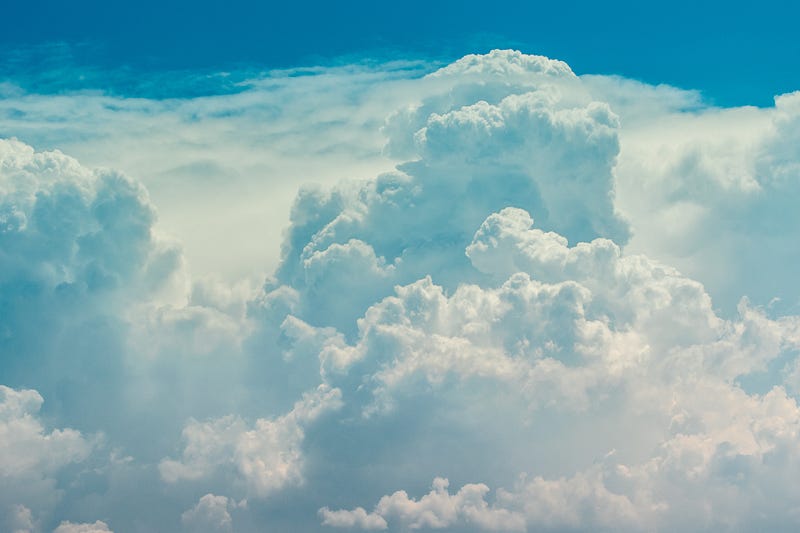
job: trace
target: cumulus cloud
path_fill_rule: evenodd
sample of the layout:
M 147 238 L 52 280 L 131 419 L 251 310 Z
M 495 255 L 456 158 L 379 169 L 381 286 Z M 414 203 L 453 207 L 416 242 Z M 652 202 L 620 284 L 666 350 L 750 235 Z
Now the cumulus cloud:
M 292 117 L 264 103 L 276 101 L 253 89 L 232 96 L 185 102 L 125 102 L 121 112 L 141 128 L 132 106 L 163 106 L 183 126 L 196 119 L 205 134 L 222 124 L 233 138 L 240 112 L 254 105 L 258 119 L 280 114 L 264 139 L 285 139 L 284 157 L 337 152 L 367 162 L 374 179 L 302 188 L 292 206 L 277 269 L 261 286 L 190 277 L 179 247 L 160 236 L 155 207 L 140 183 L 112 171 L 91 169 L 58 152 L 38 152 L 18 141 L 0 141 L 0 345 L 7 382 L 0 406 L 3 487 L 0 503 L 12 529 L 54 529 L 61 521 L 101 517 L 117 529 L 221 531 L 236 531 L 318 531 L 320 526 L 374 530 L 538 531 L 783 530 L 797 528 L 800 317 L 762 297 L 773 290 L 791 299 L 796 164 L 797 97 L 786 94 L 772 110 L 707 108 L 694 93 L 611 78 L 577 76 L 563 62 L 509 51 L 470 56 L 420 78 L 417 71 L 389 81 L 379 72 L 337 70 L 251 81 L 295 105 Z M 321 100 L 314 118 L 296 95 L 328 92 L 343 79 L 360 80 L 361 88 Z M 305 151 L 284 129 L 292 120 L 321 129 Z M 745 266 L 776 259 L 765 282 L 747 282 Z M 353 119 L 354 135 L 338 149 L 322 141 Z M 113 449 L 101 458 L 86 435 L 102 430 Z M 61 523 L 62 528 L 109 530 L 105 523 Z M 252 245 L 253 230 L 224 236 Z M 389 157 L 401 161 L 393 171 L 375 172 Z M 366 130 L 373 134 L 366 149 L 353 155 Z M 261 145 L 249 139 L 236 158 Z M 204 174 L 201 163 L 177 174 Z M 165 178 L 164 168 L 143 181 Z
M 471 76 L 484 83 L 487 78 L 496 78 L 507 82 L 512 81 L 516 77 L 529 81 L 534 75 L 542 75 L 572 78 L 574 74 L 568 65 L 562 61 L 551 59 L 543 56 L 524 54 L 516 50 L 493 50 L 486 54 L 469 54 L 430 74 L 431 78 L 444 77 L 455 77 L 460 84 Z
M 11 528 L 24 530 L 33 528 L 31 508 L 50 507 L 59 499 L 59 493 L 56 483 L 56 477 L 59 471 L 70 464 L 83 461 L 89 456 L 96 442 L 92 439 L 84 437 L 80 432 L 70 428 L 47 431 L 38 415 L 44 399 L 34 390 L 17 390 L 0 385 L 0 478 L 2 482 L 0 490 L 0 510 L 11 515 Z
M 422 81 L 423 90 L 415 94 L 415 99 L 388 116 L 382 132 L 387 136 L 386 152 L 401 159 L 408 159 L 417 154 L 415 135 L 433 114 L 441 114 L 482 101 L 494 104 L 510 94 L 523 94 L 542 86 L 563 88 L 576 87 L 577 78 L 566 63 L 541 56 L 526 54 L 512 50 L 494 50 L 485 55 L 470 54 L 427 75 Z
M 41 149 L 58 149 L 79 159 L 85 166 L 115 168 L 142 181 L 159 208 L 160 227 L 180 239 L 194 273 L 234 280 L 241 276 L 262 277 L 273 270 L 279 260 L 280 240 L 299 183 L 334 183 L 342 178 L 367 177 L 392 168 L 394 163 L 381 154 L 382 138 L 377 134 L 387 111 L 407 100 L 406 78 L 419 76 L 429 67 L 423 61 L 400 61 L 377 68 L 361 65 L 344 65 L 339 68 L 303 68 L 264 72 L 259 69 L 210 77 L 172 75 L 155 82 L 162 87 L 188 87 L 195 97 L 186 97 L 180 89 L 176 98 L 130 98 L 93 91 L 58 95 L 31 94 L 20 88 L 0 101 L 0 137 L 16 137 Z M 210 94 L 197 93 L 198 84 L 211 88 Z M 136 72 L 137 81 L 148 77 L 146 73 Z M 218 94 L 215 80 L 226 87 Z
M 240 417 L 232 415 L 206 422 L 191 421 L 183 430 L 184 447 L 181 460 L 165 459 L 159 465 L 159 471 L 166 482 L 173 483 L 183 480 L 195 480 L 209 477 L 219 469 L 231 470 L 235 478 L 244 484 L 248 493 L 260 497 L 265 497 L 287 485 L 295 485 L 303 483 L 303 461 L 302 448 L 305 426 L 327 411 L 338 408 L 341 391 L 321 386 L 316 391 L 306 394 L 290 412 L 274 420 L 258 419 L 251 430 Z
M 787 266 L 796 263 L 795 248 L 782 237 L 795 233 L 799 221 L 789 204 L 797 197 L 796 150 L 789 148 L 796 133 L 797 109 L 791 102 L 797 96 L 791 94 L 777 97 L 775 107 L 770 109 L 741 108 L 705 110 L 697 114 L 667 113 L 662 120 L 638 125 L 621 134 L 622 149 L 616 171 L 618 206 L 636 227 L 630 248 L 670 263 L 703 282 L 726 312 L 732 312 L 741 296 L 745 295 L 764 306 L 777 297 L 782 301 L 775 307 L 782 313 L 797 313 L 800 299 Z
M 418 157 L 369 183 L 302 191 L 294 206 L 281 266 L 251 310 L 288 340 L 287 357 L 320 361 L 322 378 L 344 391 L 344 412 L 363 419 L 347 423 L 363 436 L 390 419 L 404 427 L 393 449 L 398 466 L 387 475 L 399 477 L 401 465 L 422 476 L 412 457 L 424 449 L 440 469 L 508 483 L 510 471 L 530 474 L 511 489 L 497 489 L 497 510 L 509 523 L 480 522 L 488 529 L 634 529 L 670 528 L 695 522 L 700 528 L 793 522 L 790 514 L 770 522 L 752 516 L 768 516 L 766 500 L 755 515 L 735 511 L 742 501 L 724 491 L 725 480 L 692 475 L 692 457 L 703 457 L 701 464 L 743 455 L 758 463 L 765 452 L 744 446 L 761 416 L 751 406 L 786 399 L 787 416 L 795 402 L 775 379 L 761 394 L 741 388 L 796 357 L 798 318 L 770 318 L 764 310 L 742 301 L 733 315 L 718 313 L 704 285 L 656 259 L 623 251 L 629 229 L 615 208 L 620 121 L 607 105 L 592 100 L 590 87 L 558 67 L 544 77 L 538 70 L 521 82 L 525 68 L 495 69 L 493 63 L 517 59 L 516 54 L 493 54 L 484 58 L 493 77 L 486 84 L 469 77 L 451 99 L 434 96 L 388 120 L 389 150 Z M 454 514 L 415 514 L 419 504 L 403 494 L 381 500 L 383 511 L 321 509 L 322 523 L 352 528 L 461 527 Z M 510 462 L 503 465 L 505 475 L 469 461 L 478 442 Z M 469 433 L 463 454 L 450 457 L 436 446 L 452 445 L 446 432 Z M 715 426 L 715 413 L 746 413 L 742 426 Z M 754 470 L 741 482 L 752 488 L 771 475 L 768 468 Z M 471 435 L 488 430 L 507 437 L 488 444 Z M 703 487 L 711 490 L 697 506 L 680 494 L 699 494 Z M 553 416 L 569 420 L 569 431 L 553 421 Z M 454 407 L 471 415 L 465 420 L 448 411 Z M 434 432 L 427 420 L 450 426 Z M 706 394 L 725 400 L 721 405 L 708 402 Z M 792 458 L 781 466 L 791 471 Z
M 663 364 L 665 356 L 689 358 L 681 350 L 699 354 L 691 364 L 698 364 L 730 380 L 763 367 L 772 358 L 780 356 L 782 348 L 794 346 L 796 319 L 773 322 L 743 305 L 741 323 L 724 321 L 713 312 L 710 299 L 700 284 L 663 265 L 641 256 L 624 256 L 613 242 L 603 239 L 570 247 L 561 235 L 532 228 L 532 218 L 522 210 L 509 208 L 488 217 L 465 252 L 475 266 L 496 280 L 486 286 L 462 284 L 450 296 L 429 278 L 396 289 L 396 294 L 372 306 L 358 323 L 358 342 L 347 347 L 336 335 L 323 339 L 320 357 L 324 368 L 340 373 L 351 364 L 360 372 L 373 372 L 365 384 L 373 384 L 376 391 L 391 390 L 415 375 L 423 375 L 430 383 L 441 383 L 448 375 L 488 377 L 527 384 L 520 389 L 541 395 L 541 400 L 586 403 L 591 387 L 616 385 L 629 373 L 640 373 L 645 363 Z M 717 354 L 722 349 L 730 350 L 723 359 Z
M 422 159 L 398 166 L 398 172 L 381 175 L 376 180 L 326 191 L 310 189 L 301 191 L 292 210 L 292 223 L 283 246 L 281 265 L 276 274 L 277 285 L 288 285 L 298 291 L 299 307 L 295 310 L 316 326 L 333 326 L 350 334 L 355 319 L 374 301 L 390 293 L 391 287 L 429 275 L 449 288 L 476 277 L 462 253 L 477 226 L 493 212 L 511 205 L 537 213 L 542 227 L 559 231 L 575 242 L 603 235 L 624 242 L 628 233 L 627 225 L 614 211 L 612 166 L 617 155 L 617 119 L 605 104 L 561 98 L 557 92 L 533 89 L 522 95 L 510 95 L 494 105 L 483 101 L 433 114 L 413 133 Z
M 746 393 L 735 382 L 739 377 L 764 370 L 771 361 L 798 351 L 798 317 L 773 320 L 742 303 L 739 318 L 729 322 L 716 316 L 701 285 L 641 256 L 624 256 L 613 243 L 600 239 L 570 248 L 563 237 L 531 228 L 529 215 L 513 208 L 488 217 L 466 252 L 479 269 L 510 278 L 497 288 L 463 285 L 450 297 L 428 279 L 397 290 L 397 294 L 372 307 L 361 321 L 352 370 L 365 373 L 360 382 L 374 385 L 374 394 L 406 397 L 423 392 L 414 376 L 452 396 L 456 390 L 466 406 L 482 401 L 457 384 L 489 380 L 527 399 L 519 420 L 538 420 L 528 409 L 588 412 L 604 421 L 598 426 L 578 415 L 570 423 L 584 426 L 588 436 L 605 426 L 632 425 L 645 435 L 659 426 L 664 435 L 648 437 L 657 452 L 643 461 L 624 437 L 596 446 L 593 452 L 602 465 L 550 479 L 539 476 L 519 483 L 512 491 L 498 491 L 497 503 L 514 517 L 517 529 L 566 528 L 647 530 L 676 527 L 757 527 L 768 524 L 787 528 L 796 519 L 791 512 L 778 519 L 769 509 L 790 504 L 792 490 L 777 500 L 746 501 L 746 492 L 766 490 L 767 481 L 796 468 L 796 455 L 783 442 L 796 442 L 798 406 L 780 385 L 763 395 Z M 321 511 L 324 524 L 378 528 L 390 501 L 408 502 L 404 492 L 383 499 L 372 515 L 358 511 Z M 401 527 L 450 527 L 455 519 L 432 518 L 424 524 L 408 517 Z M 541 436 L 527 450 L 544 449 L 550 437 Z M 508 525 L 486 527 L 507 531 Z
M 452 496 L 448 491 L 449 481 L 443 478 L 435 478 L 432 490 L 417 501 L 408 497 L 404 491 L 399 491 L 389 496 L 382 497 L 372 513 L 367 514 L 362 507 L 351 511 L 331 511 L 326 508 L 320 510 L 324 525 L 339 527 L 366 529 L 387 529 L 387 519 L 394 521 L 409 529 L 440 529 L 462 524 L 474 525 L 481 529 L 493 531 L 523 531 L 525 526 L 523 516 L 504 509 L 492 507 L 484 499 L 490 488 L 482 484 L 467 484 Z
M 32 533 L 37 527 L 34 519 L 31 510 L 23 505 L 15 504 L 4 510 L 4 515 L 3 520 L 0 524 L 4 525 L 4 528 L 12 533 Z
M 109 529 L 107 524 L 99 520 L 93 523 L 74 523 L 66 521 L 61 523 L 54 531 L 54 533 L 109 533 L 113 530 Z
M 2 279 L 7 288 L 11 283 L 36 283 L 52 291 L 56 288 L 77 298 L 86 293 L 103 293 L 122 289 L 151 290 L 163 282 L 169 271 L 163 271 L 176 251 L 158 248 L 151 231 L 156 216 L 143 188 L 138 184 L 114 172 L 93 171 L 81 166 L 77 161 L 58 152 L 35 152 L 32 147 L 13 140 L 1 140 L 0 145 L 0 159 L 2 163 L 2 231 L 4 264 Z
M 2 421 L 3 451 L 0 467 L 3 476 L 10 477 L 25 476 L 31 474 L 49 473 L 70 462 L 83 460 L 91 449 L 91 444 L 84 439 L 80 433 L 71 429 L 55 430 L 47 434 L 36 416 L 44 400 L 35 390 L 16 390 L 0 385 L 0 421 Z
M 320 510 L 323 525 L 328 526 L 353 529 L 376 530 L 382 530 L 387 529 L 388 525 L 385 519 L 377 513 L 368 513 L 362 507 L 358 507 L 352 510 L 331 510 L 325 507 Z
M 64 403 L 79 408 L 70 412 L 77 416 L 82 411 L 103 412 L 110 420 L 114 415 L 103 407 L 113 405 L 119 391 L 109 385 L 123 377 L 124 325 L 137 303 L 152 301 L 169 302 L 181 297 L 180 250 L 154 235 L 155 210 L 140 185 L 116 172 L 91 170 L 59 152 L 35 152 L 33 148 L 17 141 L 0 140 L 0 307 L 4 310 L 0 319 L 0 349 L 4 354 L 4 380 L 10 386 L 33 386 L 60 408 Z
M 211 494 L 207 494 L 200 498 L 198 502 L 193 508 L 188 510 L 181 515 L 181 523 L 186 531 L 201 533 L 210 533 L 215 532 L 224 533 L 233 531 L 233 522 L 229 511 L 239 508 L 246 508 L 246 500 L 237 503 L 224 496 L 218 496 Z
M 156 233 L 156 212 L 141 184 L 114 171 L 89 169 L 59 152 L 39 152 L 16 140 L 1 140 L 0 145 L 0 244 L 0 351 L 3 355 L 2 375 L 7 387 L 2 390 L 6 432 L 3 475 L 11 480 L 2 493 L 2 504 L 24 503 L 44 526 L 55 503 L 65 496 L 67 506 L 100 490 L 98 478 L 117 468 L 113 459 L 92 458 L 85 473 L 66 468 L 71 490 L 63 492 L 58 474 L 64 465 L 85 460 L 95 441 L 82 435 L 102 432 L 114 447 L 134 447 L 136 455 L 145 454 L 142 440 L 154 441 L 147 434 L 186 420 L 188 410 L 200 416 L 199 406 L 163 400 L 168 393 L 178 394 L 181 383 L 209 375 L 195 365 L 194 375 L 166 381 L 164 377 L 153 378 L 191 355 L 208 360 L 204 354 L 224 351 L 238 344 L 241 324 L 232 325 L 234 310 L 221 305 L 215 308 L 207 297 L 202 305 L 188 306 L 183 263 L 179 247 Z M 45 397 L 44 419 L 77 428 L 46 432 L 36 415 Z M 136 428 L 130 419 L 142 417 L 147 412 L 147 432 Z M 176 406 L 181 412 L 152 408 L 152 404 Z M 160 457 L 170 448 L 159 450 Z

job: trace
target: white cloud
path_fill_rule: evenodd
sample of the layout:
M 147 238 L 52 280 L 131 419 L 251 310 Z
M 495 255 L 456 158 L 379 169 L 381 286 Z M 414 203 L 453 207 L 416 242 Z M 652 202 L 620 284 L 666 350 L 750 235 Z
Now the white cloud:
M 236 94 L 163 99 L 127 98 L 90 92 L 60 95 L 17 94 L 0 102 L 0 136 L 14 136 L 40 149 L 59 149 L 78 158 L 84 165 L 115 168 L 143 182 L 160 211 L 160 229 L 180 239 L 195 273 L 232 280 L 242 277 L 260 277 L 275 268 L 279 258 L 281 232 L 287 222 L 290 205 L 300 183 L 315 182 L 332 183 L 345 178 L 365 178 L 392 168 L 394 163 L 381 155 L 382 138 L 376 135 L 387 111 L 408 100 L 403 78 L 419 76 L 426 64 L 399 62 L 377 68 L 355 65 L 329 69 L 296 69 L 272 72 L 255 72 L 240 83 Z
M 672 389 L 670 393 L 682 396 L 673 407 L 667 437 L 656 449 L 652 457 L 636 464 L 625 464 L 613 450 L 593 466 L 569 476 L 554 478 L 523 476 L 511 490 L 499 489 L 491 507 L 483 498 L 490 490 L 484 485 L 465 485 L 455 496 L 445 492 L 446 482 L 437 480 L 431 493 L 416 501 L 402 491 L 383 497 L 370 514 L 361 509 L 333 511 L 323 507 L 320 512 L 323 525 L 361 529 L 456 528 L 472 526 L 491 531 L 585 531 L 720 530 L 790 529 L 797 526 L 796 485 L 791 480 L 798 470 L 797 444 L 800 412 L 795 401 L 778 388 L 761 397 L 751 397 L 730 387 L 696 382 L 681 390 Z
M 224 496 L 219 496 L 212 494 L 206 494 L 200 498 L 198 502 L 193 508 L 188 510 L 181 515 L 181 523 L 186 531 L 201 533 L 228 533 L 233 531 L 233 521 L 230 512 L 238 508 L 246 508 L 246 500 L 237 503 Z
M 114 172 L 92 171 L 59 152 L 36 152 L 29 146 L 14 140 L 0 140 L 0 194 L 4 266 L 0 275 L 3 282 L 7 284 L 22 280 L 39 283 L 51 290 L 100 293 L 124 287 L 136 290 L 151 290 L 169 276 L 169 261 L 174 261 L 175 250 L 161 249 L 150 231 L 156 216 L 144 189 L 138 184 Z
M 587 439 L 598 430 L 606 433 L 593 449 L 586 458 L 601 458 L 603 466 L 570 472 L 557 467 L 562 476 L 522 481 L 513 491 L 499 491 L 497 501 L 508 513 L 519 513 L 528 529 L 559 528 L 617 530 L 736 527 L 745 529 L 762 523 L 789 527 L 797 518 L 792 512 L 778 517 L 770 510 L 791 503 L 793 483 L 780 498 L 762 485 L 797 468 L 798 414 L 797 404 L 779 385 L 766 395 L 748 394 L 735 383 L 739 377 L 764 371 L 771 361 L 798 352 L 798 317 L 773 320 L 742 303 L 737 320 L 726 321 L 716 315 L 702 286 L 643 256 L 624 256 L 614 244 L 602 239 L 570 248 L 561 236 L 532 229 L 529 214 L 513 208 L 488 217 L 466 252 L 481 270 L 508 280 L 496 288 L 462 285 L 449 297 L 428 279 L 397 289 L 397 294 L 370 308 L 359 324 L 359 337 L 348 362 L 352 372 L 363 373 L 360 383 L 371 384 L 377 399 L 397 410 L 412 396 L 425 393 L 417 377 L 446 397 L 457 398 L 466 412 L 487 399 L 485 391 L 512 390 L 528 405 L 512 417 L 519 422 L 538 418 L 526 409 L 557 410 Z M 403 492 L 383 499 L 372 515 L 357 511 L 322 511 L 323 524 L 374 528 L 394 511 L 408 527 L 448 527 L 457 522 L 453 515 L 432 513 L 423 524 Z M 607 433 L 618 426 L 635 428 L 652 444 L 641 447 Z M 528 455 L 545 452 L 547 444 L 519 442 Z M 598 426 L 579 415 L 583 410 L 603 421 Z M 770 499 L 753 498 L 752 490 L 771 492 Z M 473 419 L 477 432 L 487 419 Z M 488 526 L 492 530 L 505 531 L 511 526 Z M 610 454 L 617 445 L 626 450 Z M 470 388 L 484 393 L 475 397 Z
M 3 450 L 0 472 L 6 477 L 23 476 L 31 472 L 50 472 L 71 461 L 84 459 L 90 448 L 78 432 L 70 429 L 55 430 L 48 435 L 39 421 L 35 418 L 44 400 L 35 390 L 16 390 L 0 385 L 0 418 L 3 436 L 2 442 Z
M 517 76 L 526 82 L 534 75 L 544 75 L 558 77 L 575 77 L 569 66 L 564 62 L 537 55 L 524 54 L 515 50 L 493 50 L 484 55 L 470 54 L 465 56 L 431 74 L 430 77 L 455 77 L 461 82 L 470 76 L 474 76 L 481 81 L 494 77 L 507 80 Z
M 84 461 L 89 455 L 95 444 L 92 439 L 87 439 L 78 431 L 70 428 L 47 431 L 37 416 L 44 400 L 36 390 L 17 390 L 0 385 L 0 481 L 0 508 L 6 507 L 13 508 L 16 515 L 30 517 L 30 509 L 47 508 L 59 499 L 55 477 L 61 469 L 72 463 Z M 23 524 L 14 527 L 25 529 Z
M 341 528 L 371 530 L 382 530 L 387 529 L 388 525 L 385 518 L 376 513 L 368 513 L 362 507 L 358 507 L 352 510 L 331 510 L 326 507 L 319 510 L 323 525 Z
M 528 87 L 529 93 L 506 96 L 493 105 L 484 101 L 431 113 L 421 125 L 410 124 L 406 133 L 414 136 L 422 159 L 401 165 L 396 172 L 384 174 L 371 182 L 346 184 L 332 190 L 306 189 L 300 191 L 292 211 L 292 224 L 287 233 L 281 265 L 267 291 L 286 285 L 296 290 L 300 300 L 294 312 L 315 326 L 331 326 L 352 335 L 355 318 L 380 297 L 390 294 L 392 285 L 409 283 L 428 275 L 449 289 L 477 278 L 463 254 L 476 227 L 491 213 L 511 205 L 539 213 L 541 226 L 560 231 L 573 240 L 584 240 L 603 235 L 625 241 L 628 227 L 614 211 L 612 167 L 617 154 L 617 119 L 605 104 L 561 95 L 556 91 Z
M 18 141 L 0 139 L 0 217 L 4 221 L 0 230 L 0 350 L 3 354 L 2 380 L 11 387 L 34 388 L 49 401 L 49 415 L 63 424 L 90 432 L 103 432 L 113 440 L 136 432 L 126 418 L 138 409 L 147 388 L 135 379 L 150 362 L 142 354 L 129 349 L 131 324 L 138 326 L 155 307 L 186 301 L 185 272 L 180 248 L 154 232 L 156 213 L 142 185 L 114 171 L 89 169 L 61 152 L 39 152 Z M 158 328 L 151 328 L 141 336 L 145 339 Z M 198 337 L 204 336 L 197 326 L 193 328 Z
M 244 484 L 248 493 L 263 498 L 287 486 L 297 485 L 303 483 L 303 464 L 302 447 L 305 427 L 327 411 L 337 409 L 340 403 L 340 390 L 321 386 L 316 391 L 306 394 L 290 412 L 273 420 L 258 419 L 251 430 L 240 417 L 232 415 L 206 422 L 191 421 L 183 430 L 184 449 L 180 460 L 166 459 L 159 464 L 159 470 L 163 479 L 170 484 L 185 480 L 196 480 L 210 477 L 219 469 L 232 471 L 233 476 Z
M 496 531 L 525 531 L 524 517 L 520 514 L 489 505 L 484 499 L 490 488 L 482 484 L 470 484 L 463 486 L 456 494 L 449 494 L 448 489 L 449 483 L 447 479 L 435 478 L 431 492 L 416 500 L 410 498 L 405 491 L 398 491 L 389 496 L 382 497 L 372 513 L 367 514 L 363 508 L 357 508 L 352 511 L 340 510 L 335 512 L 323 507 L 320 511 L 320 515 L 323 519 L 323 525 L 338 527 L 365 529 L 386 529 L 389 522 L 397 522 L 401 527 L 413 530 L 420 529 L 440 529 L 460 525 L 474 525 L 483 530 Z
M 359 322 L 357 343 L 347 348 L 338 337 L 327 335 L 320 350 L 323 367 L 340 370 L 352 364 L 380 394 L 393 390 L 415 375 L 423 375 L 429 383 L 442 383 L 448 375 L 485 377 L 511 382 L 546 402 L 561 401 L 578 406 L 588 402 L 591 388 L 617 386 L 620 380 L 640 372 L 645 364 L 661 365 L 667 357 L 697 359 L 683 364 L 699 364 L 729 380 L 762 368 L 771 359 L 779 356 L 784 346 L 793 346 L 793 322 L 772 322 L 744 305 L 741 323 L 727 323 L 716 315 L 701 285 L 664 266 L 640 256 L 624 256 L 613 242 L 602 239 L 569 247 L 562 236 L 530 228 L 532 221 L 526 212 L 510 208 L 488 217 L 467 249 L 467 254 L 478 269 L 493 277 L 498 286 L 461 285 L 449 296 L 429 278 L 396 289 L 396 294 L 372 306 Z M 715 355 L 725 349 L 725 358 Z
M 109 529 L 107 524 L 99 520 L 93 523 L 74 523 L 66 521 L 61 523 L 54 531 L 53 533 L 111 533 L 112 530 Z
M 540 496 L 540 507 L 518 503 L 507 510 L 524 514 L 527 527 L 637 529 L 685 524 L 683 514 L 701 517 L 679 491 L 699 491 L 698 484 L 671 485 L 661 451 L 690 442 L 717 442 L 707 454 L 727 445 L 730 427 L 719 437 L 707 427 L 717 410 L 733 414 L 760 397 L 737 384 L 767 373 L 773 371 L 797 355 L 797 317 L 774 318 L 743 300 L 735 314 L 717 312 L 704 285 L 659 261 L 620 250 L 627 232 L 613 204 L 619 123 L 610 109 L 574 87 L 578 81 L 568 76 L 548 88 L 540 77 L 521 84 L 481 84 L 471 80 L 449 100 L 434 97 L 391 118 L 386 128 L 392 153 L 415 153 L 422 158 L 364 185 L 352 184 L 331 191 L 305 190 L 296 201 L 281 268 L 262 298 L 264 317 L 275 313 L 278 304 L 294 316 L 281 323 L 299 352 L 319 352 L 324 378 L 336 387 L 355 391 L 346 411 L 369 415 L 365 427 L 393 416 L 407 423 L 408 445 L 425 438 L 431 447 L 447 438 L 412 420 L 416 405 L 468 433 L 503 425 L 486 414 L 502 408 L 506 424 L 544 425 L 538 432 L 528 428 L 489 449 L 519 462 L 517 472 L 532 471 L 537 475 L 507 494 Z M 354 507 L 355 511 L 322 511 L 323 523 L 373 528 L 393 527 L 385 516 Z M 703 501 L 712 516 L 707 526 L 750 523 L 748 515 L 729 511 L 737 505 L 719 492 Z M 613 450 L 617 471 L 640 472 L 636 486 L 626 492 L 613 486 L 604 470 L 586 469 L 586 463 L 604 459 Z M 733 176 L 715 187 L 749 194 L 750 181 Z M 674 104 L 658 112 L 674 113 L 695 100 L 675 93 Z M 556 422 L 540 422 L 562 415 L 571 427 L 543 437 Z M 663 433 L 685 418 L 688 438 Z M 469 476 L 443 453 L 432 452 L 437 461 Z M 724 407 L 704 401 L 705 392 L 728 400 Z M 469 421 L 447 412 L 453 407 L 471 413 Z M 313 277 L 309 272 L 310 259 L 329 255 L 332 261 L 314 261 Z M 678 468 L 685 476 L 692 469 L 685 461 Z M 783 516 L 774 523 L 791 524 L 792 516 Z M 758 486 L 761 473 L 745 481 Z M 786 395 L 779 385 L 773 395 Z M 575 440 L 562 450 L 565 438 Z
M 629 248 L 675 265 L 687 274 L 702 281 L 720 306 L 729 314 L 744 294 L 763 306 L 777 297 L 782 301 L 775 307 L 783 313 L 798 313 L 800 294 L 795 289 L 788 266 L 796 262 L 795 249 L 784 237 L 793 234 L 800 223 L 793 210 L 788 208 L 798 194 L 795 166 L 799 155 L 791 147 L 796 125 L 796 111 L 791 104 L 792 95 L 777 97 L 775 109 L 709 109 L 696 113 L 670 112 L 658 121 L 639 124 L 621 132 L 622 147 L 617 168 L 617 207 L 630 219 L 635 231 Z
M 52 126 L 38 135 L 97 156 L 140 170 L 162 212 L 174 213 L 207 263 L 186 266 L 179 248 L 158 235 L 155 208 L 140 184 L 113 172 L 91 169 L 58 152 L 38 152 L 18 141 L 0 141 L 0 339 L 8 385 L 0 411 L 9 435 L 0 468 L 11 481 L 0 492 L 3 513 L 16 512 L 13 528 L 52 527 L 65 518 L 102 516 L 117 529 L 231 529 L 317 531 L 321 524 L 352 529 L 551 530 L 771 530 L 797 527 L 798 367 L 800 318 L 785 312 L 797 296 L 794 282 L 797 96 L 782 96 L 774 109 L 715 110 L 703 105 L 695 93 L 604 77 L 577 77 L 560 61 L 499 50 L 465 59 L 420 79 L 414 71 L 319 69 L 310 76 L 267 76 L 239 95 L 157 102 L 80 94 L 46 98 L 18 94 L 0 106 L 21 106 L 31 129 L 41 117 L 77 118 L 74 128 L 98 125 L 90 140 L 79 140 L 71 126 Z M 292 194 L 300 170 L 327 181 L 346 175 L 375 179 L 302 189 L 294 203 L 278 269 L 260 290 L 247 281 L 234 285 L 188 274 L 232 263 L 237 274 L 268 268 L 254 242 L 277 249 L 279 223 L 264 230 L 264 220 L 287 213 L 249 216 Z M 107 460 L 88 455 L 93 444 L 76 430 L 45 430 L 49 424 L 105 431 L 115 450 Z M 42 396 L 19 387 L 32 381 L 53 408 L 37 416 Z M 249 509 L 210 492 L 252 497 Z M 208 178 L 195 198 L 183 193 L 200 175 Z M 789 301 L 765 307 L 774 291 Z M 389 156 L 407 161 L 388 173 Z

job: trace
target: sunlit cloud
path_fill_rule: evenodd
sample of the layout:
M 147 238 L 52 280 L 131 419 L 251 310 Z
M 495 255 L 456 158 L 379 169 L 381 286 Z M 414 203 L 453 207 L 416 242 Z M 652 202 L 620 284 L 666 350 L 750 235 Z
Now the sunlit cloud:
M 608 76 L 576 74 L 564 61 L 498 49 L 447 64 L 407 61 L 232 74 L 237 88 L 209 95 L 162 98 L 84 92 L 44 95 L 7 83 L 0 109 L 0 221 L 0 528 L 32 532 L 175 531 L 231 532 L 348 530 L 555 531 L 787 530 L 798 527 L 800 288 L 796 282 L 800 109 L 798 93 L 779 95 L 771 108 L 717 108 L 695 92 Z

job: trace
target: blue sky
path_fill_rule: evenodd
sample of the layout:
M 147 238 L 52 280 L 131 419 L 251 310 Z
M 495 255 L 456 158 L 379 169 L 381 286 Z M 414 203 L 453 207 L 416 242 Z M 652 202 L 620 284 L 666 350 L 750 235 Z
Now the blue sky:
M 0 28 L 0 42 L 6 57 L 21 48 L 66 42 L 79 67 L 133 68 L 136 76 L 166 69 L 232 70 L 238 67 L 275 68 L 331 62 L 341 56 L 411 56 L 452 60 L 460 56 L 465 48 L 476 51 L 513 47 L 563 59 L 578 73 L 616 74 L 656 84 L 663 83 L 700 90 L 717 105 L 770 105 L 772 96 L 800 86 L 800 45 L 795 36 L 798 7 L 794 2 L 649 2 L 627 1 L 599 2 L 504 2 L 488 5 L 475 1 L 321 2 L 304 3 L 240 1 L 230 2 L 146 1 L 131 3 L 96 1 L 64 2 L 35 0 L 28 2 L 7 2 Z M 35 72 L 40 71 L 41 52 L 27 67 Z M 71 85 L 68 76 L 61 83 Z
M 800 529 L 800 246 L 800 84 L 792 5 L 605 4 L 353 3 L 341 5 L 29 2 L 5 5 L 0 30 L 0 532 L 47 533 L 515 532 L 792 531 Z

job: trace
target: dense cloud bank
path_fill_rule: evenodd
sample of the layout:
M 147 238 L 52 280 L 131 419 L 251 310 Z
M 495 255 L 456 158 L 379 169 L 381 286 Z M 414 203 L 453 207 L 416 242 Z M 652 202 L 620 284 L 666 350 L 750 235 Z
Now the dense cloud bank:
M 141 183 L 113 171 L 90 169 L 60 152 L 40 152 L 15 139 L 0 142 L 0 528 L 23 532 L 419 530 L 474 531 L 644 531 L 791 530 L 798 527 L 800 448 L 798 286 L 794 277 L 798 179 L 798 95 L 783 95 L 772 110 L 706 108 L 694 93 L 605 77 L 577 77 L 565 63 L 509 50 L 461 59 L 422 78 L 373 82 L 406 90 L 408 102 L 382 112 L 385 153 L 400 163 L 371 179 L 300 189 L 282 242 L 280 264 L 261 287 L 192 277 L 180 245 L 161 234 L 154 205 Z

